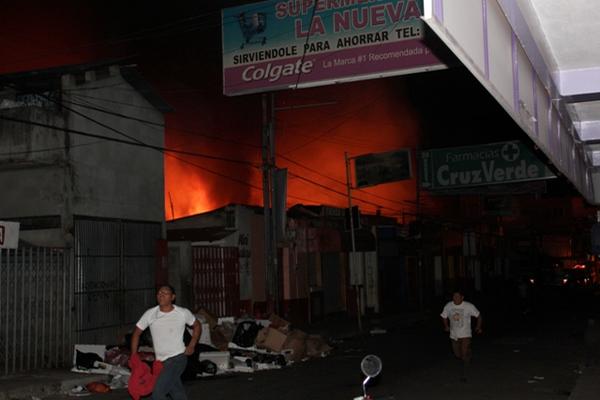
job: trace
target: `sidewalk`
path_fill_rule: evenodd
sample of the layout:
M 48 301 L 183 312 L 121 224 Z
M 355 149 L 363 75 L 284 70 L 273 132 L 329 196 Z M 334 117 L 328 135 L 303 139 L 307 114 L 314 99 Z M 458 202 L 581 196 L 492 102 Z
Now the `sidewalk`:
M 0 400 L 19 400 L 23 399 L 32 400 L 42 399 L 49 396 L 68 393 L 72 388 L 79 385 L 84 386 L 88 383 L 96 381 L 106 381 L 108 375 L 97 375 L 76 373 L 66 369 L 50 369 L 36 371 L 4 377 L 0 377 Z

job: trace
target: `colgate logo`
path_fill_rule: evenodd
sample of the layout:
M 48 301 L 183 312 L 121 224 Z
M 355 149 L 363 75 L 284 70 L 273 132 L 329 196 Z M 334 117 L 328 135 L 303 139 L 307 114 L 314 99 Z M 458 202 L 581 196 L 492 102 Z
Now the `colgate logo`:
M 302 61 L 301 59 L 293 63 L 275 65 L 269 62 L 265 67 L 250 66 L 245 69 L 242 74 L 242 78 L 244 82 L 250 82 L 254 81 L 267 80 L 270 82 L 275 82 L 284 77 L 311 73 L 314 65 L 314 61 Z

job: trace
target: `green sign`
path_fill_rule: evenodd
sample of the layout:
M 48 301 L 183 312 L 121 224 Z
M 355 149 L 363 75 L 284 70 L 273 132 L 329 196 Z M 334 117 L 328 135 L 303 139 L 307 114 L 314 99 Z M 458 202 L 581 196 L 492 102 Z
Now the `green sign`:
M 367 187 L 390 182 L 409 179 L 411 178 L 411 162 L 409 149 L 400 149 L 400 150 L 382 153 L 360 155 L 354 159 L 355 163 L 356 187 L 359 188 Z
M 420 158 L 420 180 L 422 188 L 435 190 L 528 181 L 552 178 L 556 177 L 543 162 L 538 159 L 526 146 L 517 141 L 512 141 L 475 146 L 438 149 L 423 151 Z

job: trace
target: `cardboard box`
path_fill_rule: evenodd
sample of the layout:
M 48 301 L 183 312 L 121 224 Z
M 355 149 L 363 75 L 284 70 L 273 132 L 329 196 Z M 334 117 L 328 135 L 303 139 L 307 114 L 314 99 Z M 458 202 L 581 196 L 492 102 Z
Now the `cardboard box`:
M 269 328 L 262 329 L 267 331 L 263 342 L 260 346 L 277 353 L 282 351 L 285 342 L 287 338 L 286 334 L 282 332 L 277 329 Z
M 275 314 L 271 314 L 269 318 L 270 322 L 271 322 L 269 327 L 277 329 L 285 333 L 289 332 L 290 328 L 290 322 L 287 321 Z
M 305 358 L 306 354 L 306 344 L 307 334 L 301 331 L 297 330 L 293 330 L 288 334 L 285 342 L 283 346 L 283 351 L 285 354 L 287 360 L 296 362 L 300 361 Z
M 228 345 L 229 343 L 219 326 L 218 326 L 210 331 L 210 335 L 211 341 L 214 347 L 222 351 L 227 351 L 228 349 Z
M 196 311 L 195 315 L 197 319 L 201 322 L 205 322 L 209 324 L 211 330 L 212 329 L 216 326 L 217 326 L 217 317 L 204 308 L 201 308 Z
M 306 352 L 307 356 L 312 357 L 320 357 L 329 353 L 332 349 L 325 341 L 321 336 L 317 335 L 309 335 L 306 340 Z

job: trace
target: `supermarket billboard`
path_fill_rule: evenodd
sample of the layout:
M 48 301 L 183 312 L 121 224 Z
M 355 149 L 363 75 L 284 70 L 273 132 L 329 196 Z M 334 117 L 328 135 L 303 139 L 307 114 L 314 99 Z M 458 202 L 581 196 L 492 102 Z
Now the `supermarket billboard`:
M 223 76 L 223 92 L 227 95 L 233 95 L 322 85 L 418 72 L 446 67 L 423 42 L 425 28 L 421 18 L 424 0 L 296 0 L 276 1 L 270 0 L 229 8 L 222 10 Z

